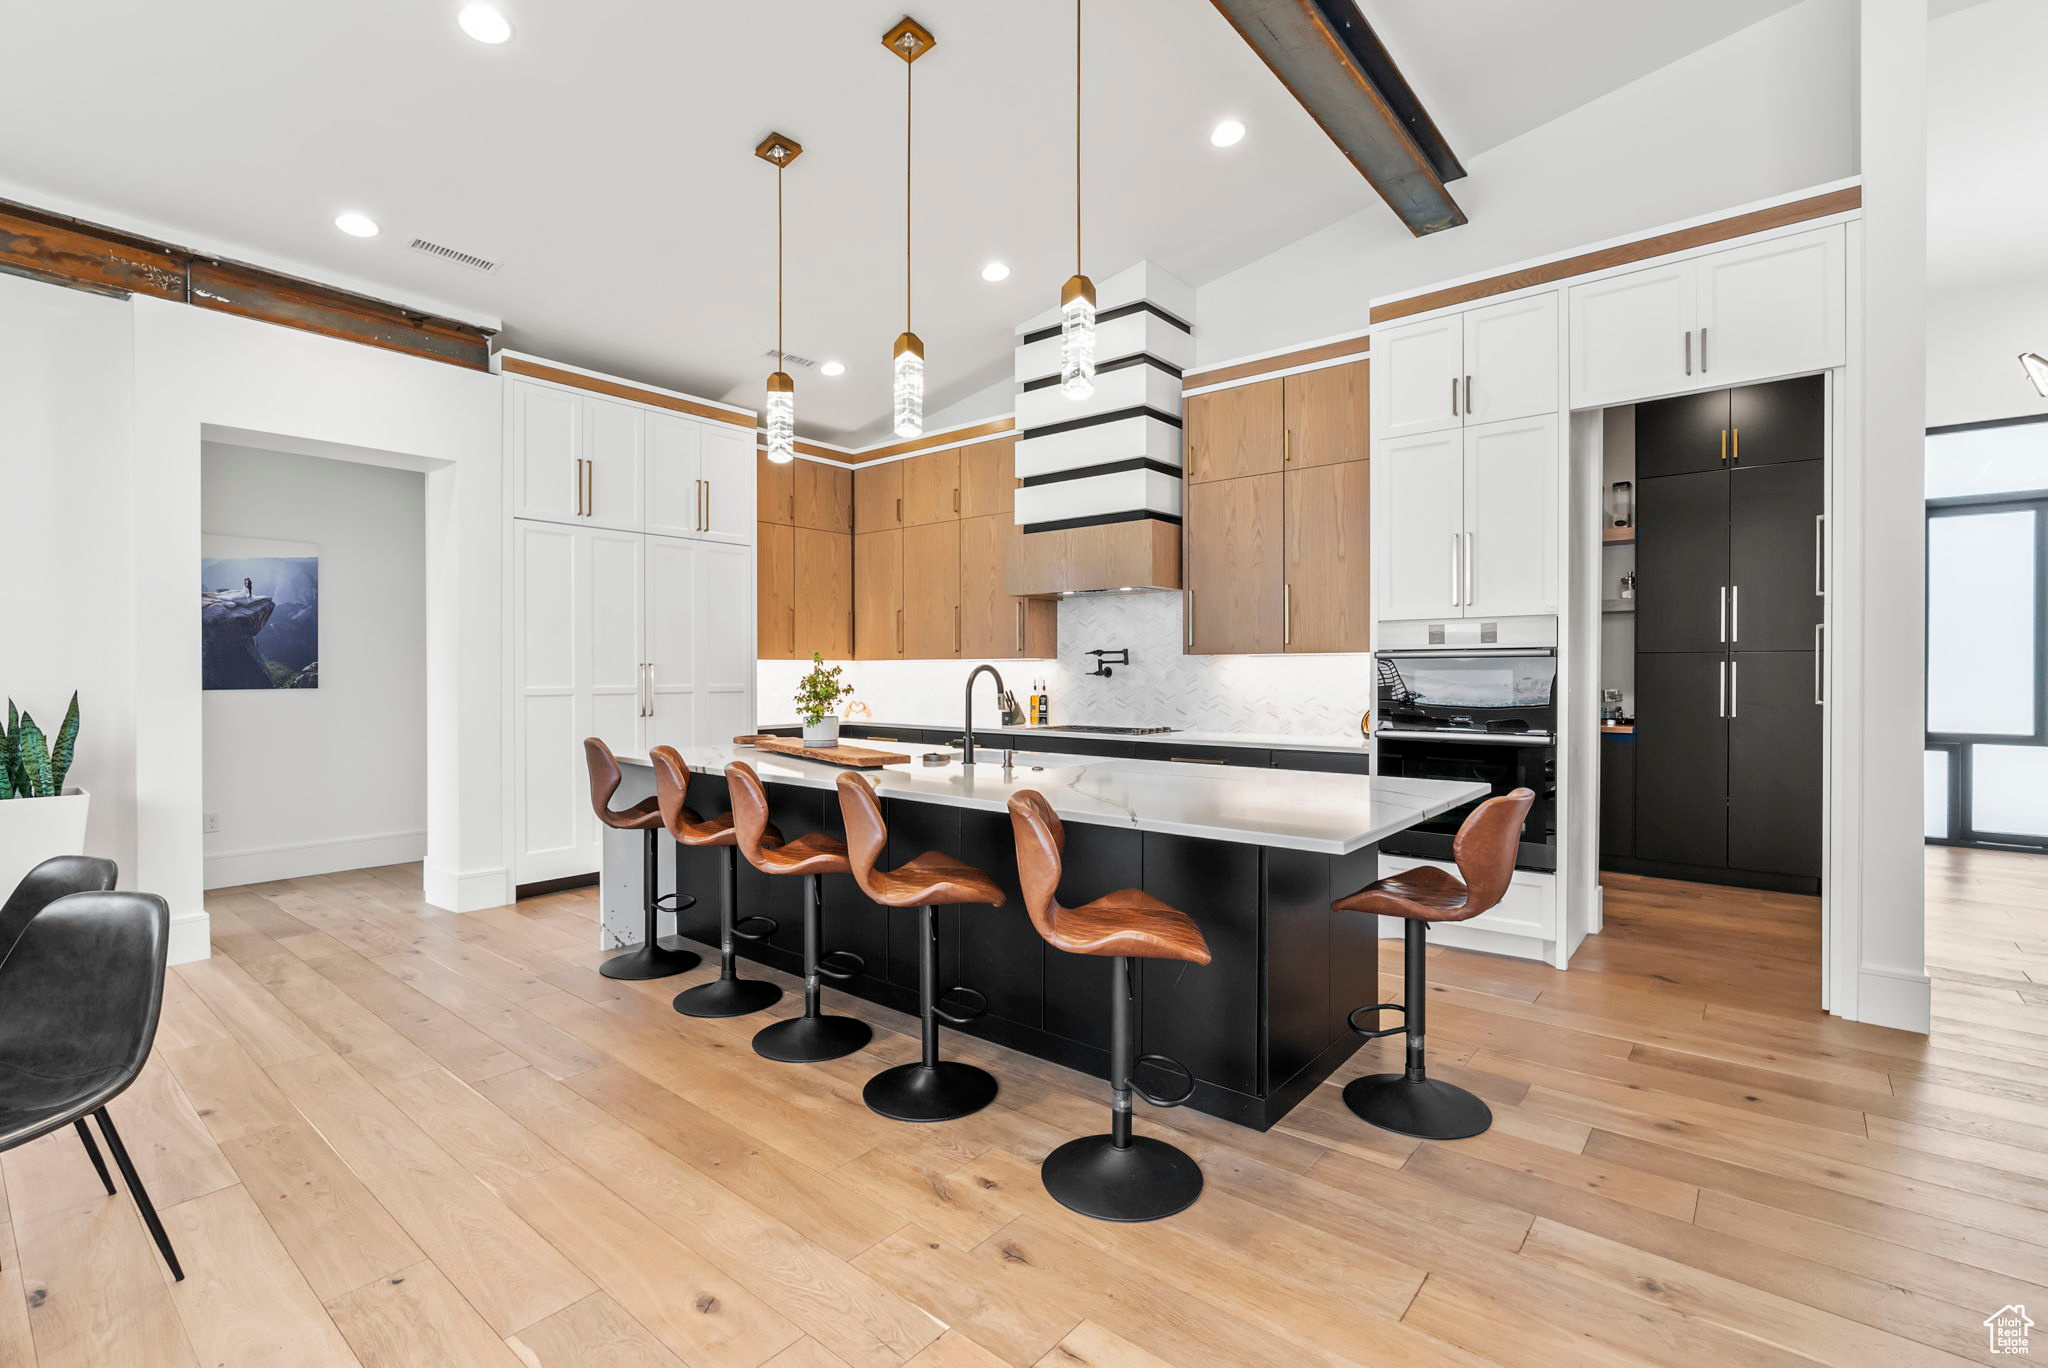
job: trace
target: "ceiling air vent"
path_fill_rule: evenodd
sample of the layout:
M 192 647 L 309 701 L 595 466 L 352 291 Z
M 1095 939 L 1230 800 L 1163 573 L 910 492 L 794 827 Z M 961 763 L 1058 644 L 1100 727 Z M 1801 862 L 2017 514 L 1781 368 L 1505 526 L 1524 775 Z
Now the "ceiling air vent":
M 819 363 L 815 359 L 786 351 L 781 354 L 783 363 L 797 366 L 808 369 L 815 369 Z M 773 360 L 778 355 L 774 348 L 768 348 L 761 355 L 766 359 Z
M 454 263 L 482 273 L 494 273 L 500 266 L 499 262 L 483 257 L 461 251 L 433 241 L 415 237 L 410 244 L 410 249 Z

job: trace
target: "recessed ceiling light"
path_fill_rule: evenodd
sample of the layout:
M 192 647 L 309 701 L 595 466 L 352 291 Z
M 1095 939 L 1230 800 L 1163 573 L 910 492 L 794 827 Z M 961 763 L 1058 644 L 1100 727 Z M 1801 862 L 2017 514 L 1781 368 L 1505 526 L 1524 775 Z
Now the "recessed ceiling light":
M 465 6 L 458 14 L 458 24 L 467 35 L 482 43 L 494 45 L 505 43 L 512 35 L 512 28 L 508 20 L 490 4 L 474 3 Z
M 998 261 L 991 261 L 982 268 L 981 275 L 982 279 L 989 282 L 998 282 L 1007 278 L 1010 274 L 1010 269 L 1005 263 Z
M 350 211 L 337 215 L 334 220 L 335 226 L 346 234 L 361 238 L 369 238 L 378 235 L 381 230 L 377 222 L 366 215 L 358 212 Z
M 1217 123 L 1209 137 L 1212 144 L 1220 148 L 1234 146 L 1244 138 L 1247 130 L 1242 122 L 1232 119 L 1227 119 Z
M 823 363 L 820 368 L 822 374 L 829 377 L 836 377 L 844 374 L 846 368 L 842 362 L 835 360 L 831 360 Z

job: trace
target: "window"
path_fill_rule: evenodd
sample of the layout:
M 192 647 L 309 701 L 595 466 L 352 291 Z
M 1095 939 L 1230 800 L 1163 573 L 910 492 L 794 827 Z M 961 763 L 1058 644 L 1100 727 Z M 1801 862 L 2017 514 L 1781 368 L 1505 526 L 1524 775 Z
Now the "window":
M 1927 652 L 1926 671 L 1925 835 L 1929 841 L 2048 850 L 2048 420 L 1936 429 L 1928 437 L 1926 563 Z

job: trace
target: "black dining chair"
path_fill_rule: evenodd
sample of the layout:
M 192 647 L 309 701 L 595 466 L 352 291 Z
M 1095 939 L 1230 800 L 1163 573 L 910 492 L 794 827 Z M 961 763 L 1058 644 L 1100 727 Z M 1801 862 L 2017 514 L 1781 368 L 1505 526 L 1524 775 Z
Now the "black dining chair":
M 118 865 L 110 860 L 80 855 L 65 855 L 43 860 L 23 878 L 0 908 L 0 963 L 4 961 L 32 917 L 58 898 L 74 893 L 112 890 L 118 881 Z M 101 1153 L 82 1116 L 75 1123 L 76 1131 L 109 1195 L 116 1191 Z
M 30 920 L 0 964 L 0 1153 L 70 1125 L 83 1130 L 88 1115 L 96 1121 L 143 1219 L 175 1280 L 183 1280 L 183 1270 L 106 1107 L 134 1082 L 148 1058 L 158 1023 L 168 956 L 168 906 L 159 896 L 132 892 L 94 891 L 70 894 L 46 904 Z M 114 1186 L 95 1150 L 95 1165 L 110 1194 Z

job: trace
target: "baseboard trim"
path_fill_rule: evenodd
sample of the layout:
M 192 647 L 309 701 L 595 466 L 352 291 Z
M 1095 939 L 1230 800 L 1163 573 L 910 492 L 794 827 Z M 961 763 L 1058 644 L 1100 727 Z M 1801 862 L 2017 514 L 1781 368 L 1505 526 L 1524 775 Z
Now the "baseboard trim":
M 174 916 L 170 922 L 168 944 L 169 963 L 176 964 L 203 960 L 210 957 L 210 916 L 203 910 Z
M 423 898 L 432 906 L 455 912 L 469 912 L 508 905 L 516 900 L 510 870 L 504 867 L 465 872 L 447 869 L 430 863 L 425 866 L 423 877 Z
M 378 834 L 208 854 L 204 860 L 203 887 L 208 890 L 420 861 L 426 856 L 426 834 L 424 830 Z
M 1858 972 L 1856 1020 L 1924 1035 L 1931 1031 L 1931 983 L 1926 975 L 1878 969 L 1865 966 Z

